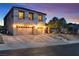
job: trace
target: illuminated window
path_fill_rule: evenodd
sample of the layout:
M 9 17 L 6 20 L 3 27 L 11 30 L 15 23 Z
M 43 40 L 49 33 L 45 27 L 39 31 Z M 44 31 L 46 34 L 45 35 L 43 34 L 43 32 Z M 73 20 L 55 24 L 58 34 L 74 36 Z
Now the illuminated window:
M 42 21 L 42 17 L 43 19 L 42 15 L 39 15 L 38 18 L 39 21 Z
M 30 20 L 33 20 L 33 13 L 31 12 L 30 11 L 28 16 Z
M 24 11 L 19 11 L 19 19 L 24 19 L 25 18 L 25 14 Z

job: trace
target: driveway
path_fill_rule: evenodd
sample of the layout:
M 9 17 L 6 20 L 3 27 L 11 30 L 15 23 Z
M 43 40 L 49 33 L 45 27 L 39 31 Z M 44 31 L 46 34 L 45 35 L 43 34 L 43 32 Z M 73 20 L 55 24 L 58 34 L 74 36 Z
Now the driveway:
M 3 39 L 5 44 L 0 45 L 0 50 L 7 50 L 11 49 L 9 50 L 16 49 L 27 48 L 31 48 L 42 47 L 56 45 L 69 44 L 74 43 L 74 41 L 69 41 L 65 39 L 57 34 L 42 34 L 40 35 L 22 35 L 14 36 L 2 35 Z M 78 41 L 75 41 L 75 43 L 79 43 L 79 39 Z

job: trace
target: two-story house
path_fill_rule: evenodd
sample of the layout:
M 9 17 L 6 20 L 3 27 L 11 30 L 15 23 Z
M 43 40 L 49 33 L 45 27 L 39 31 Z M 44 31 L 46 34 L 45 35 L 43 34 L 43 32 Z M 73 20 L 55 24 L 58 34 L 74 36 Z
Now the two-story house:
M 23 34 L 21 35 L 26 34 L 41 34 L 45 33 L 45 26 L 46 18 L 46 14 L 44 13 L 33 10 L 27 9 L 28 8 L 18 7 L 12 7 L 5 17 L 4 20 L 4 24 L 5 30 L 10 34 L 15 35 L 19 35 Z

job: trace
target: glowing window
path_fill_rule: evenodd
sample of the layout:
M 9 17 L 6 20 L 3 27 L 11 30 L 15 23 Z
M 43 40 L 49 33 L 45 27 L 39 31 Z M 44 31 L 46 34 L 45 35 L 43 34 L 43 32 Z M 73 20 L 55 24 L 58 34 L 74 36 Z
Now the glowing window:
M 33 20 L 33 13 L 31 12 L 30 11 L 28 16 L 30 20 Z
M 43 19 L 42 15 L 39 15 L 38 18 L 39 21 L 42 21 L 42 17 Z
M 19 19 L 24 19 L 25 18 L 25 14 L 24 11 L 19 11 Z

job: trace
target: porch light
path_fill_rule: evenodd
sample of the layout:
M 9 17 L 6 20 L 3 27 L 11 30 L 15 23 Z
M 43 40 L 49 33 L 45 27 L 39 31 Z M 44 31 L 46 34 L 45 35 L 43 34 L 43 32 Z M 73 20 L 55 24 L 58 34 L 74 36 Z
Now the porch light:
M 16 28 L 16 24 L 13 24 L 13 28 Z
M 44 29 L 46 29 L 46 26 L 44 26 Z
M 40 26 L 37 25 L 34 25 L 36 29 Z

